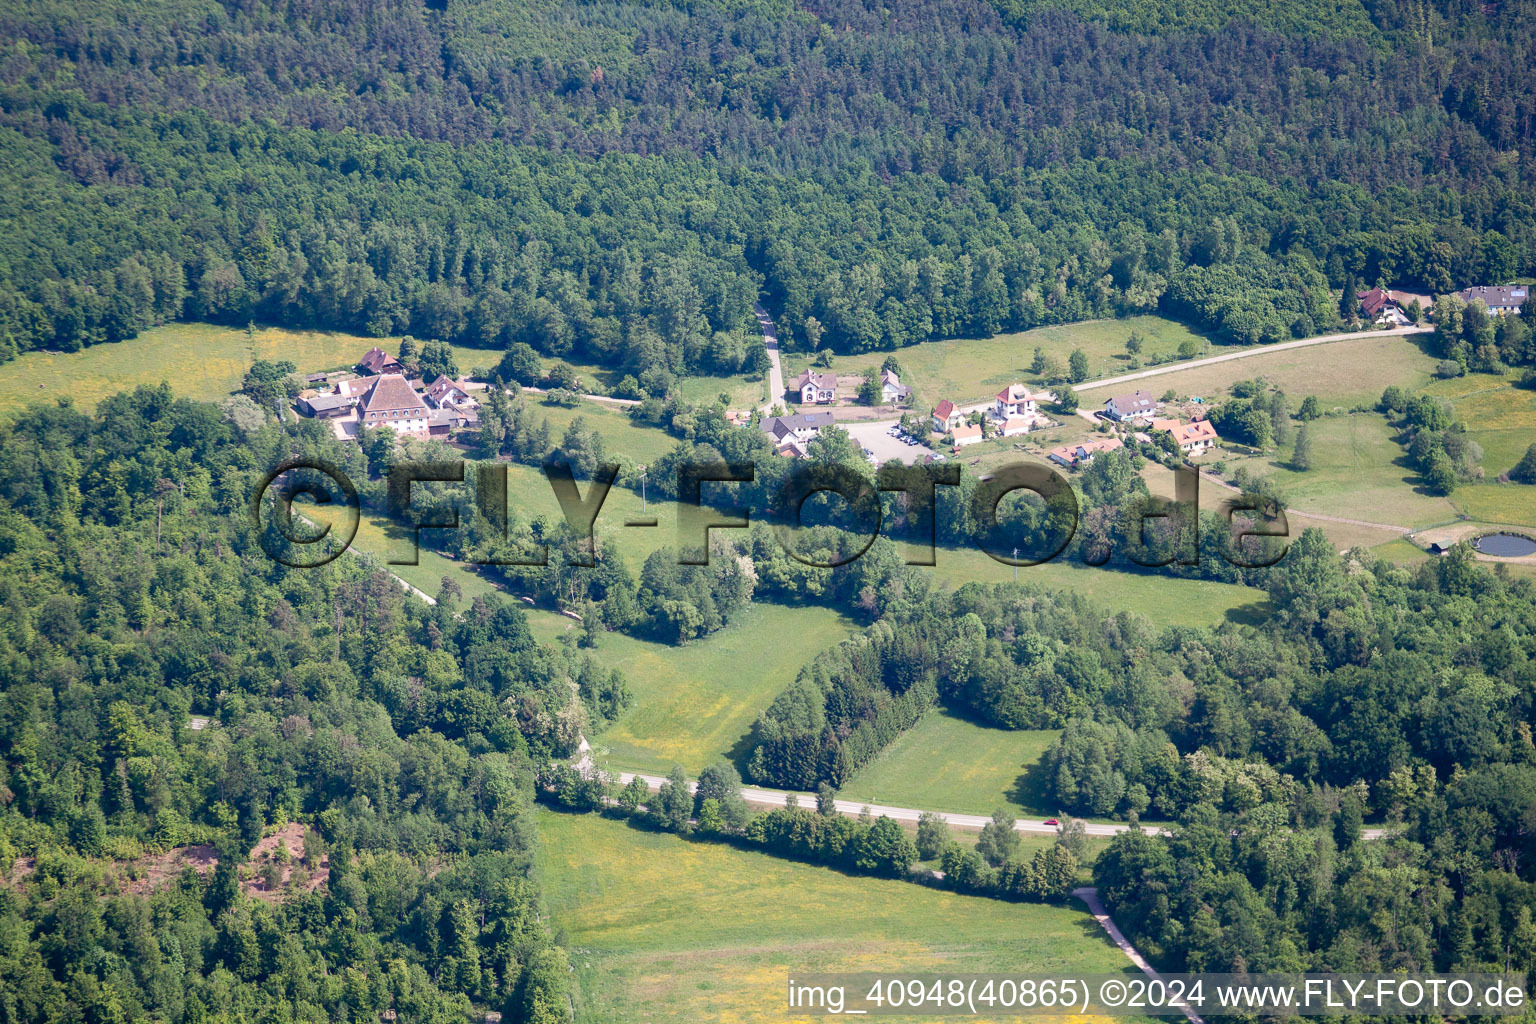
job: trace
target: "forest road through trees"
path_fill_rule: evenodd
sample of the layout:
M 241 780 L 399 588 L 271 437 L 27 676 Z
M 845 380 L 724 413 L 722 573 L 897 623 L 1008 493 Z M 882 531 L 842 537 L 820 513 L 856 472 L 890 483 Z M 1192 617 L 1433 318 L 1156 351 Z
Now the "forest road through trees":
M 758 302 L 754 307 L 763 336 L 764 342 L 770 361 L 770 368 L 768 376 L 768 399 L 760 408 L 765 415 L 770 413 L 773 406 L 784 402 L 786 388 L 783 376 L 779 345 L 774 324 L 766 309 Z

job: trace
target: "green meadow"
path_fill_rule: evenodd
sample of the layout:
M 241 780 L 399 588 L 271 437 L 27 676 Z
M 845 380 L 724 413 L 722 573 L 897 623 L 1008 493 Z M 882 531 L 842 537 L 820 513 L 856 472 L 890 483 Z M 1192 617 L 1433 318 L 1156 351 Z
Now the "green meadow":
M 719 843 L 689 840 L 593 815 L 574 815 L 541 810 L 538 869 L 552 923 L 571 949 L 577 1019 L 612 1024 L 682 1024 L 821 1019 L 786 1014 L 785 987 L 791 973 L 808 971 L 1115 972 L 1130 969 L 1127 960 L 1080 905 L 1017 904 L 951 893 L 903 881 L 854 876 Z M 888 1017 L 892 1022 L 933 1018 Z
M 1126 341 L 1134 331 L 1144 338 L 1143 350 L 1135 357 L 1145 366 L 1152 356 L 1175 354 L 1183 341 L 1192 340 L 1204 347 L 1207 339 L 1182 323 L 1151 315 L 1112 320 L 1088 321 L 979 338 L 945 339 L 903 348 L 894 353 L 905 373 L 903 382 L 916 388 L 925 410 L 944 397 L 960 403 L 986 399 L 1007 384 L 1021 381 L 1038 383 L 1038 378 L 1029 372 L 1036 346 L 1065 366 L 1071 353 L 1080 347 L 1088 357 L 1093 376 L 1129 373 L 1132 356 L 1125 350 Z M 879 367 L 886 352 L 834 357 L 833 370 L 854 375 L 867 366 Z M 784 356 L 786 382 L 809 365 L 809 354 L 793 353 Z
M 839 795 L 847 799 L 934 810 L 983 814 L 1005 807 L 1017 816 L 1054 816 L 1057 809 L 1044 803 L 1037 765 L 1044 752 L 1059 734 L 1058 730 L 1005 730 L 975 723 L 945 710 L 935 710 L 888 746 L 841 788 Z
M 1166 373 L 1125 384 L 1126 391 L 1140 386 L 1159 396 L 1170 390 L 1181 396 L 1199 396 L 1208 400 L 1226 394 L 1234 382 L 1262 377 L 1285 392 L 1295 407 L 1308 395 L 1316 395 L 1325 408 L 1348 409 L 1361 404 L 1374 405 L 1386 387 L 1394 385 L 1418 391 L 1431 381 L 1435 360 L 1424 350 L 1424 343 L 1415 337 L 1392 336 L 1355 338 L 1269 353 Z M 1113 387 L 1088 390 L 1083 397 L 1084 407 L 1095 407 L 1121 388 Z
M 837 643 L 859 627 L 833 609 L 754 604 L 722 630 L 679 648 L 612 633 L 603 636 L 595 653 L 602 662 L 622 669 L 635 696 L 635 704 L 603 733 L 591 738 L 596 762 L 615 768 L 663 774 L 679 763 L 691 776 L 721 757 L 740 759 L 754 720 L 816 654 Z

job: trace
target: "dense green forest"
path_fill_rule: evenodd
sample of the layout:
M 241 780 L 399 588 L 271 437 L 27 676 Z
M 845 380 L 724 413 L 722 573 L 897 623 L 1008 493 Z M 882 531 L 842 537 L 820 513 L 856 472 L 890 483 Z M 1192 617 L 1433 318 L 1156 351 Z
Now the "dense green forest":
M 1250 12 L 1214 5 L 987 6 L 981 2 L 643 5 L 395 2 L 379 6 L 144 2 L 125 5 L 18 4 L 0 14 L 0 208 L 8 226 L 0 253 L 0 333 L 6 352 L 110 342 L 176 316 L 411 334 L 503 349 L 512 343 L 650 373 L 649 391 L 665 394 L 675 373 L 737 370 L 749 357 L 737 336 L 761 290 L 794 345 L 858 350 L 1152 309 L 1194 321 L 1237 343 L 1314 333 L 1338 322 L 1330 287 L 1383 280 L 1436 293 L 1536 270 L 1536 211 L 1528 184 L 1536 143 L 1531 86 L 1532 20 L 1524 4 L 1302 3 Z
M 530 872 L 535 835 L 529 810 L 538 760 L 570 753 L 587 717 L 569 687 L 593 674 L 568 653 L 535 645 L 520 610 L 497 599 L 429 606 L 407 598 L 394 580 L 349 558 L 312 571 L 284 570 L 258 546 L 241 509 L 266 464 L 315 445 L 272 424 L 241 429 L 215 407 L 188 403 L 159 387 L 116 397 L 89 418 L 67 407 L 39 408 L 4 429 L 0 447 L 0 581 L 5 646 L 0 675 L 0 868 L 11 877 L 0 889 L 0 1020 L 374 1020 L 392 1006 L 403 1020 L 463 1021 L 473 1002 L 527 1021 L 568 1020 L 565 953 L 552 940 Z M 254 882 L 253 847 L 286 822 L 306 822 L 303 874 Z M 204 846 L 218 866 L 135 887 L 136 865 L 190 846 Z

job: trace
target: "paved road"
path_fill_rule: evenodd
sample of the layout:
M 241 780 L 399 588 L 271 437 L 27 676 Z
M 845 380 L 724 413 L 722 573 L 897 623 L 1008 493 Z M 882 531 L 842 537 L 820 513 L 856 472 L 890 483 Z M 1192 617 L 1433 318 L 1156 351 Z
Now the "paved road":
M 774 405 L 783 403 L 786 390 L 782 369 L 779 346 L 774 323 L 765 308 L 759 303 L 755 303 L 755 310 L 762 333 L 770 361 L 768 385 L 769 393 L 768 401 L 761 406 L 761 410 L 765 415 L 769 413 Z
M 1287 350 L 1341 341 L 1412 335 L 1429 332 L 1432 328 L 1418 327 L 1405 327 L 1377 331 L 1340 333 L 1301 339 L 1264 346 L 1258 346 L 1207 358 L 1171 363 L 1132 373 L 1072 385 L 1075 392 L 1082 392 L 1190 369 Z
M 1081 887 L 1073 891 L 1073 895 L 1084 902 L 1095 919 L 1106 931 L 1112 940 L 1128 957 L 1132 963 L 1149 976 L 1154 978 L 1158 977 L 1158 972 L 1135 948 L 1114 922 L 1099 898 L 1097 889 L 1093 887 Z M 1183 1013 L 1192 1024 L 1204 1024 L 1203 1020 L 1188 1007 L 1182 1007 Z
M 916 823 L 924 810 L 842 799 L 836 799 L 835 804 L 837 812 L 850 816 L 859 816 L 866 807 L 874 817 L 884 816 L 900 822 Z M 791 792 L 757 787 L 744 786 L 741 791 L 743 798 L 749 803 L 761 806 L 783 807 Z M 939 811 L 940 816 L 952 827 L 978 830 L 990 822 L 990 816 Z M 1014 830 L 1023 833 L 1056 835 L 1058 830 L 1056 826 L 1033 820 L 1017 820 Z M 1106 837 L 1130 830 L 1128 824 L 1085 823 L 1086 835 Z M 618 772 L 617 777 L 620 784 L 626 784 L 637 776 L 653 791 L 666 781 L 665 777 L 640 773 Z M 576 765 L 582 771 L 590 771 L 594 764 L 584 736 Z M 1382 828 L 1363 829 L 1362 838 L 1380 839 L 1387 831 Z M 793 793 L 803 806 L 814 806 L 815 794 Z M 690 792 L 696 788 L 696 781 L 689 780 Z

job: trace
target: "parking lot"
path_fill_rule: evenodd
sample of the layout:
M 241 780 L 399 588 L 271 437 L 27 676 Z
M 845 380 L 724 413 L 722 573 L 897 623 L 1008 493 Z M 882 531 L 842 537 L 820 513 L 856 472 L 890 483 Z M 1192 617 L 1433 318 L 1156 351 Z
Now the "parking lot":
M 883 464 L 893 459 L 897 459 L 910 465 L 924 455 L 935 454 L 935 449 L 923 444 L 908 445 L 889 432 L 894 425 L 891 421 L 879 422 L 853 423 L 842 424 L 850 435 L 875 455 L 878 464 Z

